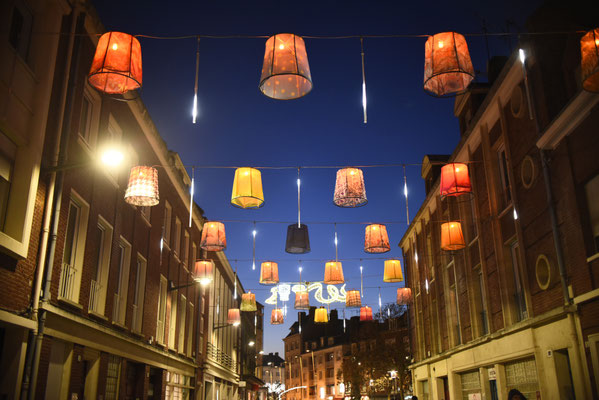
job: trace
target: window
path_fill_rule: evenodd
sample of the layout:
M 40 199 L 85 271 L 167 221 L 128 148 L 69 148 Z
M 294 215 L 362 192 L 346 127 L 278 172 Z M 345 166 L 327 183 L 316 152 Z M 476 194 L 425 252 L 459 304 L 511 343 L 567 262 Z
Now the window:
M 166 309 L 167 285 L 168 283 L 167 278 L 160 274 L 159 298 L 158 299 L 157 326 L 156 337 L 157 342 L 161 344 L 165 344 L 165 331 Z
M 165 207 L 163 225 L 163 241 L 165 245 L 170 246 L 171 228 L 172 208 L 168 201 L 165 201 Z
M 499 179 L 502 198 L 502 204 L 504 209 L 511 201 L 511 197 L 508 165 L 506 152 L 504 146 L 502 145 L 497 152 Z
M 17 148 L 15 144 L 6 136 L 0 132 L 0 230 L 4 231 L 6 216 L 11 185 L 13 178 L 13 171 Z
M 29 49 L 33 23 L 33 14 L 22 1 L 16 1 L 14 6 L 9 31 L 8 39 L 10 44 L 25 61 L 27 58 Z
M 109 113 L 108 123 L 105 137 L 104 141 L 112 146 L 120 146 L 122 136 L 123 132 L 113 115 Z M 119 168 L 105 168 L 101 170 L 104 171 L 112 182 L 116 185 L 118 181 Z
M 116 400 L 118 392 L 118 386 L 121 367 L 121 361 L 120 357 L 109 354 L 108 358 L 108 362 L 106 378 L 105 400 Z
M 84 90 L 81 103 L 81 107 L 79 123 L 79 134 L 86 144 L 91 145 L 91 132 L 92 118 L 93 104 L 87 91 L 88 90 Z
M 186 354 L 188 357 L 192 357 L 192 352 L 193 334 L 194 308 L 194 304 L 190 303 L 189 302 L 188 316 L 187 320 L 188 320 L 187 324 L 188 332 L 187 330 Z
M 456 280 L 456 275 L 454 262 L 452 260 L 447 267 L 447 280 L 449 288 L 449 297 L 450 309 L 448 315 L 450 319 L 449 323 L 452 328 L 452 331 L 454 339 L 454 345 L 461 344 L 461 337 L 460 320 L 458 296 Z
M 519 245 L 517 241 L 510 244 L 510 258 L 514 282 L 514 289 L 513 293 L 516 312 L 515 316 L 517 321 L 520 321 L 528 317 L 527 312 L 527 308 L 525 300 L 523 286 L 521 276 L 522 273 L 520 264 L 519 249 Z
M 187 304 L 186 297 L 181 293 L 178 305 L 179 309 L 178 310 L 179 319 L 178 336 L 178 340 L 177 347 L 179 353 L 183 353 L 185 348 L 184 346 L 185 336 L 186 318 Z
M 190 241 L 189 233 L 185 230 L 184 236 L 183 247 L 181 251 L 181 260 L 183 263 L 185 267 L 189 268 L 189 239 Z
M 175 219 L 175 230 L 174 235 L 173 250 L 175 254 L 175 255 L 179 257 L 179 259 L 182 259 L 180 252 L 181 250 L 180 246 L 181 242 L 181 222 L 180 220 L 177 216 Z
M 474 290 L 475 298 L 475 304 L 478 305 L 479 310 L 480 334 L 484 335 L 489 333 L 488 318 L 486 299 L 485 297 L 484 282 L 482 271 L 479 265 L 474 277 L 476 281 Z
M 141 334 L 145 291 L 147 261 L 142 256 L 138 254 L 134 297 L 133 302 L 133 309 L 132 330 Z
M 594 247 L 593 249 L 595 253 L 599 253 L 599 203 L 597 200 L 599 197 L 599 175 L 596 175 L 584 186 L 589 215 L 589 219 L 591 226 Z
M 471 394 L 481 393 L 481 383 L 480 378 L 479 371 L 474 371 L 470 372 L 460 373 L 461 381 L 461 387 L 462 399 L 469 399 Z
M 170 298 L 171 302 L 170 307 L 169 332 L 168 339 L 168 347 L 175 350 L 175 342 L 176 328 L 177 314 L 178 292 L 176 289 L 175 291 L 171 291 Z
M 151 211 L 152 207 L 148 206 L 142 206 L 144 207 L 139 207 L 141 216 L 143 217 L 145 221 L 149 223 L 151 219 Z
M 505 371 L 506 391 L 513 389 L 518 389 L 528 399 L 536 398 L 536 394 L 539 389 L 539 387 L 536 364 L 534 358 L 516 361 L 505 364 Z
M 125 325 L 125 318 L 130 266 L 131 246 L 122 236 L 119 241 L 117 250 L 118 254 L 117 284 L 117 288 L 114 295 L 113 312 L 113 323 L 121 325 Z
M 96 229 L 96 242 L 98 247 L 96 254 L 97 258 L 94 267 L 90 289 L 89 307 L 89 311 L 102 315 L 104 314 L 105 308 L 106 294 L 109 268 L 113 229 L 111 225 L 102 217 L 98 215 L 98 223 Z

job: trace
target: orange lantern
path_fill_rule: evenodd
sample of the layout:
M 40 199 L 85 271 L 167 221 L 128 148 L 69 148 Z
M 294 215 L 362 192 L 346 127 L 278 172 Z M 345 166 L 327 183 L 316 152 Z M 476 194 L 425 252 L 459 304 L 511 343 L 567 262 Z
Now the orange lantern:
M 227 323 L 234 326 L 239 326 L 241 322 L 240 311 L 241 310 L 237 308 L 233 308 L 228 310 L 228 314 Z
M 464 194 L 471 193 L 472 191 L 467 165 L 462 163 L 450 163 L 445 165 L 441 168 L 440 191 L 441 196 L 458 196 Z
M 330 261 L 325 264 L 324 284 L 340 284 L 344 283 L 344 278 L 343 274 L 342 263 L 337 261 Z
M 155 168 L 148 166 L 136 166 L 131 169 L 128 184 L 124 198 L 127 203 L 136 206 L 153 206 L 159 204 L 158 172 Z
M 372 308 L 368 306 L 364 306 L 360 308 L 360 321 L 372 321 L 373 319 Z
M 400 305 L 408 305 L 410 304 L 412 299 L 412 295 L 411 288 L 407 287 L 403 287 L 405 288 L 398 288 L 397 291 L 397 304 Z
M 255 294 L 250 292 L 246 292 L 248 293 L 243 293 L 241 297 L 241 303 L 240 310 L 246 312 L 250 312 L 257 311 L 257 307 L 256 303 Z
M 586 33 L 581 39 L 581 65 L 582 85 L 584 89 L 590 92 L 599 92 L 599 28 L 595 28 L 595 29 Z
M 214 262 L 211 260 L 196 260 L 194 266 L 194 280 L 202 285 L 207 285 L 213 281 L 214 266 Z
M 463 249 L 465 246 L 465 241 L 463 236 L 461 227 L 461 223 L 456 221 L 452 221 L 447 223 L 443 223 L 441 226 L 441 248 L 447 251 L 451 251 Z
M 283 310 L 279 308 L 276 308 L 272 310 L 271 315 L 271 322 L 269 322 L 273 325 L 283 324 L 284 321 Z
M 386 226 L 381 224 L 371 224 L 366 227 L 365 232 L 365 243 L 364 248 L 365 252 L 370 253 L 384 253 L 390 251 L 390 246 Z
M 201 237 L 200 246 L 203 249 L 209 251 L 222 251 L 226 249 L 226 242 L 225 227 L 223 223 L 219 222 L 212 221 L 208 222 L 208 221 L 204 223 Z
M 262 263 L 261 266 L 260 284 L 271 285 L 277 284 L 279 282 L 278 269 L 278 264 L 275 262 L 268 261 Z
M 241 168 L 237 168 L 235 172 L 234 180 L 231 199 L 231 204 L 237 207 L 245 209 L 253 209 L 262 207 L 264 202 L 263 188 L 262 187 L 261 173 L 258 169 L 246 167 Z
M 299 98 L 310 92 L 312 88 L 312 82 L 305 45 L 302 38 L 293 34 L 278 34 L 271 37 L 267 40 L 259 88 L 264 95 L 274 99 L 286 100 Z
M 384 265 L 384 282 L 399 282 L 403 281 L 403 277 L 400 260 L 393 259 L 389 260 L 385 260 Z
M 142 84 L 142 64 L 141 49 L 139 41 L 131 35 L 119 32 L 109 32 L 102 35 L 99 39 L 94 57 L 88 77 L 89 83 L 99 91 L 110 94 L 122 94 L 132 90 L 140 88 Z
M 346 293 L 346 307 L 351 308 L 356 308 L 361 307 L 361 298 L 359 290 L 351 289 L 353 290 L 348 290 Z
M 429 37 L 425 45 L 424 89 L 430 94 L 437 96 L 454 95 L 465 90 L 474 78 L 474 71 L 466 41 L 463 35 L 453 32 L 443 32 Z
M 362 169 L 354 168 L 344 168 L 337 171 L 335 188 L 334 193 L 334 204 L 340 207 L 345 207 L 349 208 L 362 206 L 367 204 L 367 200 Z
M 322 307 L 320 307 L 315 310 L 314 322 L 317 323 L 327 323 L 328 321 L 328 316 L 326 308 Z
M 302 310 L 308 310 L 310 309 L 309 298 L 309 293 L 306 291 L 302 292 L 297 292 L 295 298 L 295 309 Z

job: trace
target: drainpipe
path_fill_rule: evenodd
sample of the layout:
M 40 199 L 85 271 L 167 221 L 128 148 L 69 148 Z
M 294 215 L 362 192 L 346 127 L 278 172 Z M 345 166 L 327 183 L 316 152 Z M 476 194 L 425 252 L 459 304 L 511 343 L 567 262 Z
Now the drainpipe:
M 58 158 L 58 165 L 63 165 L 66 159 L 68 146 L 68 141 L 71 130 L 72 113 L 76 90 L 76 82 L 79 63 L 79 53 L 81 38 L 75 33 L 83 32 L 85 13 L 81 13 L 77 7 L 73 12 L 73 21 L 76 21 L 75 31 L 72 35 L 69 45 L 69 56 L 71 63 L 66 81 L 66 91 L 64 101 L 64 111 L 61 115 L 62 123 L 62 129 L 57 138 L 59 146 Z M 62 192 L 65 170 L 59 170 L 50 177 L 54 186 L 52 204 L 47 208 L 52 210 L 50 241 L 47 250 L 47 263 L 44 271 L 45 281 L 42 299 L 42 303 L 47 303 L 50 298 L 53 268 L 61 205 Z M 38 322 L 37 333 L 34 338 L 34 344 L 32 354 L 32 362 L 29 375 L 29 388 L 25 391 L 27 399 L 33 400 L 35 396 L 40 357 L 47 311 L 42 308 Z

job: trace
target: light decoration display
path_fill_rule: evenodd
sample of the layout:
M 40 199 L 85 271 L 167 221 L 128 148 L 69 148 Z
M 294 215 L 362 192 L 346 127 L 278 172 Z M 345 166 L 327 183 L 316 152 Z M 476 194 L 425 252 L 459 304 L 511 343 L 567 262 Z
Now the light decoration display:
M 316 301 L 322 304 L 330 304 L 335 302 L 346 303 L 346 295 L 345 284 L 339 288 L 333 285 L 326 285 L 326 290 L 328 297 L 323 297 L 323 289 L 325 289 L 323 283 L 317 282 L 309 283 L 307 282 L 303 284 L 296 284 L 292 285 L 286 284 L 279 284 L 278 286 L 271 288 L 271 296 L 266 299 L 264 303 L 271 305 L 277 305 L 277 300 L 281 301 L 288 301 L 289 299 L 290 292 L 285 293 L 285 289 L 279 289 L 286 286 L 294 293 L 315 291 L 314 296 Z

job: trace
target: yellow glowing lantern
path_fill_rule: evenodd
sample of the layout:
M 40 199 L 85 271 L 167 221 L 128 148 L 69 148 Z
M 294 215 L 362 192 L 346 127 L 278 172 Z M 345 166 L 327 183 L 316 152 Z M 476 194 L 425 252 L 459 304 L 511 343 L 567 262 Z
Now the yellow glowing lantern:
M 237 168 L 235 172 L 234 180 L 231 199 L 231 204 L 237 207 L 245 209 L 251 209 L 263 207 L 264 199 L 261 176 L 261 173 L 258 169 L 247 167 Z
M 271 285 L 279 283 L 278 266 L 276 262 L 268 261 L 261 264 L 260 284 Z
M 327 323 L 328 321 L 328 316 L 326 308 L 322 307 L 320 307 L 315 310 L 314 321 L 316 323 Z
M 441 249 L 448 251 L 453 251 L 463 249 L 465 246 L 465 241 L 463 236 L 461 227 L 461 223 L 456 221 L 450 221 L 452 222 L 443 223 L 441 226 Z
M 436 96 L 454 95 L 464 91 L 468 86 L 474 77 L 474 71 L 466 41 L 463 35 L 453 32 L 443 32 L 429 37 L 425 45 L 424 90 L 430 94 Z
M 295 304 L 294 302 L 295 309 L 302 310 L 308 310 L 310 309 L 309 298 L 309 294 L 306 290 L 302 292 L 297 292 L 295 298 Z
M 255 294 L 250 292 L 246 292 L 248 293 L 243 293 L 241 297 L 241 303 L 240 310 L 246 312 L 250 312 L 257 311 L 257 307 L 256 303 Z
M 386 226 L 382 224 L 370 224 L 365 229 L 365 240 L 364 251 L 368 253 L 384 253 L 390 251 L 390 246 Z
M 124 198 L 127 203 L 136 206 L 153 206 L 159 204 L 158 173 L 155 168 L 148 166 L 136 166 L 131 169 L 128 184 Z
M 222 251 L 226 249 L 226 242 L 225 227 L 223 223 L 219 222 L 212 221 L 208 221 L 204 223 L 201 237 L 200 246 L 203 249 L 209 251 Z
M 207 285 L 213 281 L 214 267 L 214 262 L 211 260 L 196 260 L 194 266 L 194 280 L 202 285 Z
M 270 323 L 273 325 L 283 324 L 284 321 L 283 310 L 279 308 L 276 308 L 272 310 L 271 315 L 271 319 Z
M 344 283 L 344 278 L 343 274 L 342 263 L 337 261 L 330 261 L 325 264 L 324 284 L 340 284 Z
M 241 323 L 240 309 L 236 308 L 233 308 L 228 310 L 228 312 L 227 323 L 234 326 L 239 326 Z
M 352 290 L 348 290 L 346 293 L 346 307 L 351 308 L 356 308 L 361 307 L 361 298 L 359 290 L 353 289 Z
M 385 260 L 384 265 L 384 282 L 399 282 L 403 281 L 403 277 L 401 265 L 400 260 L 392 259 L 390 260 Z
M 412 295 L 411 288 L 407 287 L 403 287 L 405 288 L 398 288 L 397 291 L 397 304 L 400 305 L 408 305 L 410 304 L 412 299 Z
M 349 208 L 362 206 L 367 204 L 364 179 L 362 170 L 355 168 L 344 168 L 337 171 L 335 188 L 334 193 L 334 204 L 340 207 L 344 207 Z
M 259 88 L 264 95 L 274 99 L 287 100 L 300 98 L 312 90 L 312 83 L 305 44 L 301 37 L 293 34 L 277 34 L 269 38 L 266 43 L 265 52 Z
M 585 90 L 592 92 L 599 92 L 599 28 L 596 28 L 588 32 L 581 38 L 581 65 L 582 85 Z

